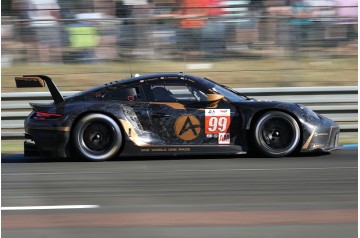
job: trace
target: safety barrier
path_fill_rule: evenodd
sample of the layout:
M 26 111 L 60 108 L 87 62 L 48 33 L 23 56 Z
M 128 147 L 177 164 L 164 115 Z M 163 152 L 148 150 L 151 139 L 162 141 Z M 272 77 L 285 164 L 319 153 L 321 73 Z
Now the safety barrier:
M 269 88 L 237 88 L 236 90 L 250 97 L 256 97 L 257 99 L 279 101 L 295 103 L 299 103 L 305 105 L 327 117 L 337 122 L 340 126 L 342 133 L 352 134 L 356 134 L 358 129 L 358 87 L 354 86 L 344 86 L 342 87 L 291 87 Z M 2 140 L 17 139 L 24 139 L 23 133 L 24 129 L 23 125 L 25 117 L 29 114 L 31 110 L 28 102 L 39 103 L 43 103 L 52 102 L 50 92 L 22 92 L 20 93 L 2 93 L 2 103 L 1 107 L 2 111 L 1 115 L 2 123 L 1 127 L 2 131 L 1 135 Z M 77 93 L 76 91 L 61 92 L 63 96 L 68 96 Z

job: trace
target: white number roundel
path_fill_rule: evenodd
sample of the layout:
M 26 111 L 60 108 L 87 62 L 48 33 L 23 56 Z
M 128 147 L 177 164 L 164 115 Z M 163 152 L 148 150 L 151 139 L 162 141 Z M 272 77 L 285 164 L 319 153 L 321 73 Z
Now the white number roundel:
M 219 133 L 227 131 L 228 119 L 227 117 L 210 117 L 208 121 L 207 127 L 208 131 L 213 133 L 215 132 Z

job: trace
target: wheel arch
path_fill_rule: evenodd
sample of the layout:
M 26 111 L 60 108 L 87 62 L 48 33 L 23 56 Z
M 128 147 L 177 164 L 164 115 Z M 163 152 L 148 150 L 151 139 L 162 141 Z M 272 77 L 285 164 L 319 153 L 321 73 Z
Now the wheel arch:
M 294 118 L 297 123 L 299 127 L 301 132 L 302 132 L 302 125 L 298 117 L 293 113 L 289 111 L 284 109 L 274 108 L 267 108 L 269 109 L 264 109 L 256 112 L 249 120 L 247 124 L 246 129 L 248 131 L 252 130 L 256 121 L 263 115 L 268 112 L 273 111 L 277 111 L 282 112 L 288 114 L 292 117 Z
M 251 138 L 252 134 L 251 132 L 254 128 L 254 126 L 258 119 L 266 113 L 272 111 L 277 111 L 285 113 L 289 115 L 294 118 L 298 125 L 300 130 L 300 139 L 297 148 L 294 150 L 299 152 L 300 151 L 302 147 L 304 142 L 303 139 L 303 128 L 302 124 L 297 116 L 293 113 L 289 111 L 284 109 L 274 108 L 269 108 L 267 109 L 261 110 L 255 113 L 249 120 L 247 124 L 246 130 L 247 132 L 247 139 L 248 143 L 251 143 Z
M 77 124 L 79 120 L 87 115 L 91 114 L 100 113 L 98 114 L 103 114 L 110 117 L 112 119 L 119 125 L 122 130 L 123 130 L 123 128 L 119 120 L 114 114 L 107 112 L 99 110 L 90 110 L 92 111 L 87 111 L 83 112 L 76 116 L 76 117 L 72 124 L 70 129 L 70 133 L 74 132 L 73 131 L 74 125 L 76 125 L 76 122 Z
M 76 124 L 84 117 L 88 115 L 97 113 L 99 114 L 103 114 L 107 116 L 108 116 L 115 121 L 115 122 L 119 127 L 123 136 L 125 135 L 125 132 L 123 127 L 119 120 L 114 114 L 100 110 L 92 110 L 90 111 L 85 111 L 76 116 L 70 127 L 69 141 L 68 142 L 66 146 L 67 151 L 70 151 L 70 154 L 72 154 L 76 151 L 74 147 L 73 140 L 73 132 Z M 122 150 L 125 143 L 125 138 L 123 138 L 122 143 L 120 150 Z

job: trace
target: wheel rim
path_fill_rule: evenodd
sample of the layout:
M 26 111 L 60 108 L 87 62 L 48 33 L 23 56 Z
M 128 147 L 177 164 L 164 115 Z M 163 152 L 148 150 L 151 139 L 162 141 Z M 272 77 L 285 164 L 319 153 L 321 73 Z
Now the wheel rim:
M 297 123 L 294 118 L 289 115 L 285 113 L 279 112 L 270 112 L 262 117 L 258 122 L 255 133 L 258 142 L 258 146 L 261 151 L 267 155 L 274 157 L 285 156 L 292 153 L 296 148 L 300 140 L 300 129 Z
M 85 128 L 83 134 L 83 141 L 86 147 L 90 150 L 94 152 L 98 152 L 105 151 L 111 144 L 110 142 L 112 138 L 112 132 L 110 127 L 106 125 L 98 123 L 92 123 Z
M 76 145 L 78 149 L 82 156 L 86 157 L 87 159 L 100 161 L 109 159 L 116 155 L 120 148 L 122 143 L 122 138 L 120 129 L 116 122 L 109 117 L 105 115 L 101 114 L 92 114 L 86 116 L 80 120 L 77 124 L 75 128 L 74 133 L 76 140 Z
M 271 118 L 264 122 L 261 135 L 262 140 L 269 149 L 280 151 L 286 150 L 287 148 L 293 144 L 295 131 L 293 126 L 291 122 L 287 120 L 278 118 Z

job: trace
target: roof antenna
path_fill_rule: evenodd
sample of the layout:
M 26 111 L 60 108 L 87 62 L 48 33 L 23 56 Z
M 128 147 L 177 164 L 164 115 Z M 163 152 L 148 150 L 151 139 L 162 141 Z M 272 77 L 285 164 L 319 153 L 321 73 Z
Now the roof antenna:
M 133 77 L 131 65 L 130 61 L 128 64 L 129 64 L 130 71 L 131 75 L 131 77 Z
M 184 68 L 183 72 L 180 73 L 185 73 L 187 61 L 187 56 L 188 55 L 184 54 Z

